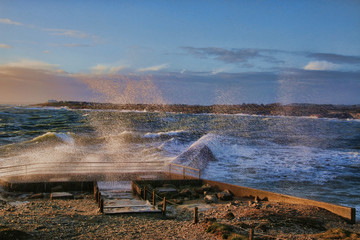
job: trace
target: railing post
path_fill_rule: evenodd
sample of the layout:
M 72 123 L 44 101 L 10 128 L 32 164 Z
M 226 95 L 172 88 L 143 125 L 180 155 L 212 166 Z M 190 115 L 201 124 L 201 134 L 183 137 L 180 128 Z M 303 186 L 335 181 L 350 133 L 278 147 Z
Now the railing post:
M 167 217 L 166 216 L 166 199 L 164 196 L 163 201 L 163 208 L 162 212 L 163 216 Z
M 194 224 L 198 223 L 199 219 L 198 218 L 198 207 L 195 207 L 194 210 L 194 222 L 193 220 Z
M 156 200 L 155 191 L 153 191 L 153 195 L 152 204 L 155 209 Z
M 143 193 L 143 199 L 146 200 L 146 186 L 144 186 Z
M 254 240 L 254 229 L 252 228 L 250 228 L 249 236 L 249 240 Z

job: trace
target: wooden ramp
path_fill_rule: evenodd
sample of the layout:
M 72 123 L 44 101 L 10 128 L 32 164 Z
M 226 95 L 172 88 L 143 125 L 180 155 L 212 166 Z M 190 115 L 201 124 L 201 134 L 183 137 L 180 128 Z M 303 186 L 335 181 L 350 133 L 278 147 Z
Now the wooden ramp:
M 140 213 L 161 213 L 161 211 L 153 207 L 149 201 L 141 200 L 137 199 L 131 192 L 131 181 L 120 181 L 110 182 L 98 181 L 97 184 L 102 197 L 104 202 L 103 210 L 104 214 L 117 214 Z

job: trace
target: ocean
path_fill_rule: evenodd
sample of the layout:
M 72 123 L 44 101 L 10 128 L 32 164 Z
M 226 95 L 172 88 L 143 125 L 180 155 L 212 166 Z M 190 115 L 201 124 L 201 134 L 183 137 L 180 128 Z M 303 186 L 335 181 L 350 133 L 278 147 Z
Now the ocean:
M 214 180 L 322 201 L 356 208 L 359 219 L 360 207 L 360 120 L 319 119 L 300 117 L 288 117 L 240 115 L 192 114 L 149 112 L 90 110 L 72 110 L 65 108 L 37 108 L 0 105 L 0 167 L 40 162 L 98 161 L 96 162 L 162 161 L 169 163 L 195 143 L 202 143 L 209 147 L 217 160 L 209 162 L 206 168 L 202 170 L 202 178 Z

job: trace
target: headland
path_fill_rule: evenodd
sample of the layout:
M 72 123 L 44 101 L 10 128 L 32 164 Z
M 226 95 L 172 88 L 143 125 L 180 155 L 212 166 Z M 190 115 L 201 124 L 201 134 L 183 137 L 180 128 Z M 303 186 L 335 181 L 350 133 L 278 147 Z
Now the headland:
M 265 104 L 249 104 L 227 105 L 208 105 L 210 106 L 198 105 L 170 104 L 124 104 L 104 103 L 90 102 L 68 101 L 47 101 L 49 102 L 31 105 L 37 107 L 66 107 L 72 109 L 124 110 L 135 111 L 162 112 L 170 112 L 194 114 L 204 114 L 208 113 L 217 114 L 244 114 L 270 116 L 294 116 L 301 117 L 324 118 L 351 119 L 360 119 L 360 105 L 343 105 L 321 104 L 291 104 L 283 105 L 279 103 Z

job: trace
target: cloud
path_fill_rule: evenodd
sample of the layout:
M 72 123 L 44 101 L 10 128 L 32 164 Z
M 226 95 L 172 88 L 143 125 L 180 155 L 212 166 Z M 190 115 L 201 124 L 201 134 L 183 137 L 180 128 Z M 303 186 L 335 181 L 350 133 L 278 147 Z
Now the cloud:
M 136 71 L 141 72 L 157 71 L 164 69 L 168 67 L 168 64 L 160 64 L 162 65 L 158 65 L 144 68 L 140 68 Z
M 92 46 L 89 44 L 85 44 L 73 43 L 70 43 L 66 44 L 51 44 L 51 46 L 58 47 L 65 47 L 69 48 L 80 47 L 88 47 Z
M 343 63 L 346 64 L 359 64 L 360 62 L 360 56 L 351 56 L 335 54 L 327 53 L 311 53 L 307 54 L 307 57 L 314 58 L 318 60 L 341 64 Z
M 73 38 L 79 38 L 83 39 L 88 38 L 91 36 L 88 34 L 77 30 L 61 29 L 42 29 L 45 31 L 50 32 L 51 35 L 60 36 L 65 36 Z
M 115 74 L 127 68 L 127 66 L 120 65 L 118 66 L 111 66 L 100 64 L 97 65 L 91 68 L 92 72 L 92 73 L 100 75 L 103 74 Z
M 40 61 L 35 60 L 23 59 L 17 62 L 13 62 L 2 65 L 0 66 L 3 67 L 12 67 L 29 69 L 33 69 L 50 70 L 55 71 L 60 66 L 56 64 L 52 64 Z
M 6 24 L 17 25 L 19 26 L 24 25 L 22 23 L 13 21 L 9 19 L 5 18 L 7 19 L 1 18 L 0 21 L 0 23 Z
M 263 49 L 246 48 L 242 49 L 232 48 L 234 49 L 228 49 L 213 47 L 202 48 L 188 47 L 180 47 L 184 50 L 190 54 L 202 58 L 208 58 L 210 57 L 216 60 L 231 64 L 238 63 L 245 63 L 252 59 L 258 58 L 263 60 L 267 62 L 276 63 L 283 62 L 270 55 L 273 54 L 283 52 L 279 50 Z
M 305 66 L 304 67 L 305 70 L 318 70 L 322 71 L 327 70 L 334 70 L 340 66 L 338 65 L 330 62 L 324 61 L 313 61 L 311 62 L 310 62 Z
M 0 48 L 12 48 L 12 46 L 5 44 L 1 44 L 0 42 Z
M 50 54 L 50 51 L 48 50 L 44 50 L 43 53 L 48 54 Z

